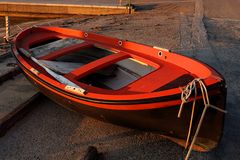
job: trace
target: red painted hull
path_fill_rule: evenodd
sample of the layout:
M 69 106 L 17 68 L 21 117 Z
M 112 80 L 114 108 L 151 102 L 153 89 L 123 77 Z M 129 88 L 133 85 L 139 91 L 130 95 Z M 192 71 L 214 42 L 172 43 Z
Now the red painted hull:
M 184 107 L 182 118 L 177 118 L 177 114 L 181 103 L 180 97 L 181 91 L 178 87 L 169 87 L 171 81 L 184 75 L 188 74 L 196 78 L 202 78 L 209 92 L 211 104 L 215 105 L 221 109 L 225 109 L 226 95 L 226 91 L 225 82 L 222 76 L 209 66 L 195 60 L 158 48 L 116 39 L 85 32 L 61 28 L 43 27 L 41 28 L 34 28 L 28 29 L 20 33 L 14 40 L 14 44 L 12 48 L 14 55 L 27 78 L 43 93 L 56 102 L 71 109 L 78 110 L 83 113 L 101 120 L 117 124 L 150 131 L 156 131 L 164 135 L 182 140 L 186 139 L 187 135 L 191 112 L 191 101 Z M 83 95 L 65 90 L 65 84 L 61 84 L 45 72 L 42 68 L 20 53 L 19 48 L 23 48 L 30 51 L 30 47 L 44 41 L 54 38 L 66 38 L 68 37 L 79 39 L 83 39 L 86 43 L 67 47 L 40 58 L 44 59 L 51 60 L 78 49 L 94 44 L 118 52 L 113 55 L 105 57 L 74 70 L 63 76 L 87 90 L 87 94 Z M 87 85 L 76 80 L 103 67 L 129 57 L 136 59 L 155 67 L 156 70 L 118 90 L 109 90 Z M 206 151 L 215 147 L 219 141 L 222 133 L 224 117 L 224 114 L 216 111 L 210 108 L 206 115 L 195 146 L 196 150 Z M 197 102 L 197 110 L 193 126 L 193 130 L 195 130 L 203 107 L 201 96 L 199 96 Z M 36 69 L 39 73 L 37 74 L 33 72 L 32 68 Z M 189 82 L 182 82 L 180 86 Z M 214 128 L 214 132 L 208 132 Z

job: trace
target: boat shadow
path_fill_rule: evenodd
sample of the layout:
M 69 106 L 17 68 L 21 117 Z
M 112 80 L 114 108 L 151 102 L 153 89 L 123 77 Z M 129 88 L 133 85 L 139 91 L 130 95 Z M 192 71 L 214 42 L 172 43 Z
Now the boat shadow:
M 175 159 L 182 159 L 182 155 L 183 151 L 182 147 L 181 147 L 174 143 L 164 138 L 159 134 L 149 132 L 145 132 L 137 130 L 129 129 L 126 131 L 122 132 L 121 128 L 118 133 L 113 134 L 97 138 L 93 138 L 88 141 L 83 141 L 73 145 L 82 146 L 95 146 L 101 152 L 103 152 L 105 159 L 113 160 L 138 159 L 160 159 L 164 160 Z
M 225 117 L 224 128 L 222 138 L 217 148 L 210 152 L 209 153 L 208 155 L 209 159 L 219 159 L 220 156 L 222 160 L 223 159 L 239 159 L 240 152 L 239 148 L 240 142 L 240 117 L 239 100 L 235 94 L 232 90 L 229 90 L 228 92 L 226 108 L 228 112 L 227 113 Z

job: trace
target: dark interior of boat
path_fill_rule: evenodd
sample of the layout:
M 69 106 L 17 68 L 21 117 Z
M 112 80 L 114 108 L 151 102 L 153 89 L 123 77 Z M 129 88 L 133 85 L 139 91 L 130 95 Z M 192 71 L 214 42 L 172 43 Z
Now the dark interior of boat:
M 71 39 L 59 39 L 55 38 L 43 43 L 36 44 L 30 48 L 31 53 L 37 58 L 39 58 L 39 61 L 47 67 L 57 73 L 63 75 L 67 74 L 76 69 L 82 66 L 97 60 L 115 53 L 116 52 L 94 45 L 72 52 L 50 60 L 45 60 L 40 58 L 47 55 L 53 52 L 65 47 L 70 44 L 70 45 L 83 43 L 85 42 L 81 40 Z M 106 66 L 77 80 L 77 81 L 96 87 L 100 88 L 113 90 L 117 90 L 122 88 L 155 70 L 155 68 L 138 60 L 136 60 L 130 57 L 119 61 L 115 63 Z

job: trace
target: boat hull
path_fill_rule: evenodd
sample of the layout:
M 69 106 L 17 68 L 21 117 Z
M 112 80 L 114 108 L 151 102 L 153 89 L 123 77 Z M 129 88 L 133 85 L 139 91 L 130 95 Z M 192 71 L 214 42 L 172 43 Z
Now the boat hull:
M 62 28 L 45 27 L 27 29 L 20 33 L 14 40 L 14 44 L 12 47 L 13 53 L 21 68 L 29 81 L 45 95 L 57 103 L 69 109 L 80 111 L 81 113 L 103 121 L 112 123 L 123 126 L 160 133 L 183 146 L 188 136 L 194 96 L 188 97 L 188 103 L 184 104 L 182 114 L 180 118 L 177 117 L 182 102 L 181 97 L 182 91 L 178 88 L 188 85 L 192 80 L 201 79 L 207 89 L 211 105 L 216 106 L 225 111 L 226 95 L 226 87 L 224 79 L 219 73 L 209 66 L 196 60 L 153 46 L 148 46 L 136 43 L 86 32 Z M 105 79 L 95 77 L 89 80 L 83 78 L 97 73 L 106 67 L 109 67 L 114 64 L 118 64 L 127 59 L 133 59 L 138 64 L 145 66 L 150 66 L 151 71 L 146 74 L 139 73 L 138 78 L 116 89 L 114 85 L 105 87 L 96 85 L 90 81 L 100 81 Z M 224 113 L 209 107 L 206 113 L 199 133 L 193 149 L 200 151 L 207 151 L 215 147 L 218 143 L 222 134 L 224 119 Z M 101 48 L 90 52 L 99 55 L 99 49 L 103 48 L 106 51 L 111 51 L 111 54 L 107 54 L 99 57 L 90 62 L 64 72 L 57 67 L 53 68 L 43 64 L 44 61 L 52 62 L 76 52 L 74 55 L 83 55 L 92 58 L 92 55 L 77 51 L 82 51 L 87 48 L 96 49 L 96 46 Z M 196 97 L 196 104 L 193 119 L 190 139 L 190 143 L 198 125 L 204 108 L 203 97 L 200 93 Z M 53 51 L 50 49 L 55 49 L 53 46 L 69 38 L 82 41 L 77 44 L 71 44 Z M 131 66 L 121 69 L 128 73 L 129 77 L 137 76 L 135 70 L 143 70 L 138 67 L 134 68 L 132 64 Z M 115 75 L 108 71 L 107 73 L 111 83 L 117 81 L 110 77 Z M 37 57 L 38 52 L 43 50 L 41 57 Z M 46 43 L 48 46 L 48 51 L 44 51 Z M 80 57 L 74 59 L 78 61 L 84 59 Z M 65 62 L 66 57 L 59 62 Z M 72 59 L 66 62 L 76 62 Z M 65 68 L 70 69 L 69 64 Z
M 79 102 L 79 99 L 76 99 L 68 95 L 64 95 L 60 92 L 55 90 L 49 86 L 42 82 L 33 74 L 27 70 L 23 69 L 25 75 L 28 80 L 41 92 L 55 102 L 68 109 L 80 112 L 80 113 L 94 118 L 102 121 L 111 123 L 122 126 L 138 129 L 145 131 L 149 131 L 156 132 L 183 146 L 185 145 L 185 141 L 187 137 L 188 129 L 190 121 L 192 108 L 192 103 L 187 103 L 184 107 L 181 118 L 178 118 L 177 116 L 179 109 L 179 105 L 174 105 L 170 107 L 164 108 L 147 109 L 137 110 L 117 110 L 105 109 L 96 107 L 98 103 L 87 104 L 83 102 L 85 101 Z M 193 149 L 199 151 L 208 151 L 216 147 L 219 142 L 221 138 L 222 134 L 224 119 L 224 113 L 215 110 L 211 108 L 209 108 L 206 114 L 201 128 L 197 139 Z M 225 109 L 226 98 L 226 90 L 225 83 L 223 82 L 217 86 L 216 89 L 211 90 L 215 93 L 210 98 L 210 102 L 214 105 L 218 106 L 222 109 Z M 193 124 L 193 129 L 192 133 L 195 133 L 196 128 L 202 112 L 204 104 L 203 105 L 202 99 L 196 101 L 197 108 L 195 112 L 196 113 L 195 118 Z M 132 104 L 134 106 L 141 105 L 143 104 Z M 144 105 L 151 105 L 151 103 L 147 103 Z M 113 104 L 116 105 L 124 105 L 122 104 Z M 180 99 L 180 94 L 177 98 Z M 104 104 L 107 105 L 113 105 L 111 104 Z

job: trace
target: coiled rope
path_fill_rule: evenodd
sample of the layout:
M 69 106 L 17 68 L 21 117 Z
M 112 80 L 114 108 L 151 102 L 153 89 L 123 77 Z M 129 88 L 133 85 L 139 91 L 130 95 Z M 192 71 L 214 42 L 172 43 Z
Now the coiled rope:
M 188 133 L 186 142 L 185 146 L 185 150 L 188 146 L 192 128 L 192 124 L 194 116 L 194 113 L 197 96 L 197 83 L 199 84 L 201 91 L 202 97 L 204 104 L 204 108 L 203 110 L 195 132 L 192 140 L 187 153 L 185 160 L 189 160 L 188 159 L 191 153 L 192 149 L 197 137 L 203 121 L 207 108 L 211 107 L 212 108 L 218 111 L 225 113 L 227 113 L 226 111 L 222 109 L 212 105 L 210 103 L 207 89 L 204 83 L 201 78 L 196 78 L 187 84 L 187 86 L 181 89 L 182 91 L 181 98 L 182 102 L 180 106 L 178 114 L 178 118 L 180 118 L 184 104 L 188 102 L 191 95 L 194 90 L 194 96 L 192 108 L 191 116 Z

